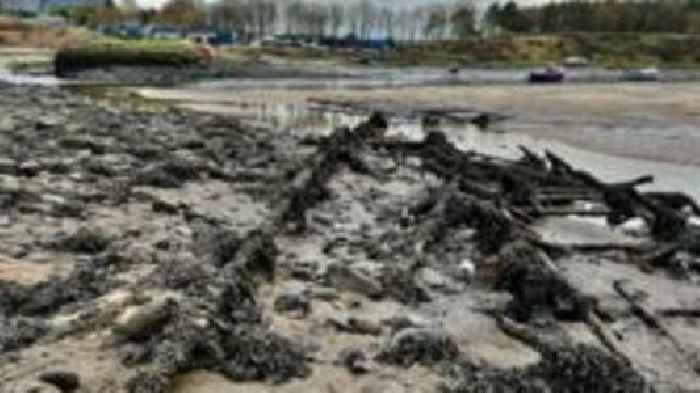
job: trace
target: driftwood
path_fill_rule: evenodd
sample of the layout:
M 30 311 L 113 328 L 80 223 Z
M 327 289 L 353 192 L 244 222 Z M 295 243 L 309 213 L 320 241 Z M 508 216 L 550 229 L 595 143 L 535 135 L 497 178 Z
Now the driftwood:
M 388 124 L 382 113 L 374 113 L 367 122 L 361 124 L 353 130 L 346 128 L 340 128 L 320 143 L 316 154 L 312 155 L 304 164 L 303 168 L 292 181 L 291 194 L 286 205 L 276 221 L 283 222 L 295 222 L 301 230 L 305 227 L 306 211 L 320 201 L 326 198 L 328 193 L 325 185 L 343 163 L 358 172 L 368 172 L 366 166 L 358 156 L 357 152 L 365 140 L 381 137 L 386 130 Z
M 700 318 L 700 308 L 688 308 L 684 309 L 680 308 L 670 308 L 666 309 L 659 309 L 655 311 L 655 314 L 668 318 Z
M 685 354 L 685 349 L 683 345 L 672 333 L 661 319 L 639 298 L 629 286 L 629 281 L 615 281 L 613 285 L 617 293 L 629 303 L 635 315 L 636 315 L 649 327 L 657 331 L 662 335 L 668 338 L 680 354 Z

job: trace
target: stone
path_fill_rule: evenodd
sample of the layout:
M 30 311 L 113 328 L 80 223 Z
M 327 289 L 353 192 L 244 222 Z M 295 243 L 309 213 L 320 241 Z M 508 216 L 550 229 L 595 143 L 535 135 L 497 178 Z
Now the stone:
M 334 363 L 339 366 L 343 366 L 348 369 L 349 372 L 353 374 L 365 374 L 371 372 L 374 368 L 370 359 L 363 350 L 354 348 L 347 348 L 340 351 L 338 358 Z
M 16 194 L 20 192 L 21 188 L 19 180 L 15 176 L 5 175 L 0 175 L 0 193 L 12 194 Z
M 15 175 L 17 172 L 17 166 L 16 161 L 8 158 L 0 157 L 0 174 L 5 175 Z
M 274 311 L 282 313 L 286 313 L 293 312 L 298 318 L 303 318 L 310 314 L 311 310 L 311 291 L 302 283 L 291 281 L 293 282 L 287 282 L 280 290 L 274 302 Z
M 171 215 L 175 215 L 179 213 L 179 206 L 162 199 L 158 199 L 152 202 L 152 212 L 159 213 Z
M 444 331 L 437 329 L 410 328 L 399 331 L 387 341 L 377 358 L 380 361 L 405 367 L 409 367 L 416 363 L 424 365 L 432 365 L 444 361 L 452 361 L 458 358 L 460 353 L 459 349 L 451 337 Z
M 327 323 L 339 331 L 351 334 L 366 335 L 370 335 L 377 336 L 382 334 L 382 328 L 380 324 L 369 320 L 340 314 L 327 319 Z
M 359 268 L 355 266 L 350 266 L 340 263 L 334 263 L 329 265 L 326 274 L 329 285 L 341 290 L 345 290 L 363 294 L 371 298 L 381 297 L 383 293 L 383 288 L 382 283 Z
M 25 387 L 23 387 L 22 393 L 62 393 L 62 391 L 57 388 L 58 387 L 37 381 L 35 383 L 34 381 L 30 383 Z
M 429 325 L 429 321 L 423 317 L 413 314 L 406 315 L 396 316 L 382 320 L 382 324 L 391 328 L 392 332 L 396 332 L 404 329 L 411 328 L 427 328 Z
M 316 299 L 330 302 L 338 300 L 340 297 L 337 290 L 333 288 L 327 288 L 317 288 L 313 290 L 313 298 Z
M 448 285 L 448 281 L 446 277 L 436 270 L 428 267 L 420 268 L 416 273 L 416 278 L 419 283 L 424 285 L 432 289 L 437 289 L 444 288 Z
M 115 320 L 115 324 L 112 330 L 113 334 L 117 335 L 129 340 L 136 339 L 149 335 L 156 331 L 167 321 L 171 314 L 171 310 L 177 305 L 176 300 L 166 297 L 153 300 L 141 306 L 133 306 L 128 308 Z
M 59 126 L 63 123 L 63 120 L 57 117 L 53 116 L 43 116 L 36 120 L 35 127 L 36 130 L 44 130 L 52 128 Z
M 649 227 L 646 221 L 640 217 L 636 217 L 628 220 L 621 224 L 619 228 L 624 233 L 631 236 L 638 237 L 644 237 L 649 235 Z
M 471 259 L 463 259 L 457 267 L 456 270 L 456 277 L 463 281 L 467 282 L 471 282 L 474 278 L 476 274 L 476 267 L 474 263 Z
M 598 301 L 595 307 L 596 311 L 600 315 L 602 319 L 608 322 L 613 322 L 633 316 L 633 312 L 626 300 L 619 297 L 606 296 L 598 298 Z
M 304 317 L 311 312 L 311 302 L 307 296 L 291 294 L 282 294 L 277 296 L 274 302 L 274 310 L 281 313 L 286 312 L 298 312 L 299 317 Z
M 318 274 L 318 262 L 314 261 L 295 261 L 291 263 L 290 270 L 290 274 L 292 278 L 303 280 L 313 280 L 317 278 Z
M 54 386 L 58 388 L 61 392 L 66 393 L 74 392 L 81 387 L 80 377 L 76 373 L 63 371 L 54 371 L 50 372 L 44 373 L 39 376 L 40 381 Z
M 18 172 L 25 176 L 32 177 L 38 175 L 42 169 L 41 165 L 35 160 L 29 160 L 21 163 L 18 167 Z
M 59 206 L 68 204 L 67 203 L 67 201 L 65 197 L 59 195 L 51 194 L 41 194 L 41 199 L 44 203 L 48 203 L 52 205 L 59 205 Z

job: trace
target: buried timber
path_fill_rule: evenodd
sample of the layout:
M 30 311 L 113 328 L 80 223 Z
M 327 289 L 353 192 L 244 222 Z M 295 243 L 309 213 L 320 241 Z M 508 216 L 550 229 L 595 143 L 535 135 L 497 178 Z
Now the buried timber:
M 192 393 L 237 387 L 244 391 L 412 392 L 567 391 L 635 392 L 700 389 L 697 276 L 700 233 L 692 224 L 698 209 L 693 199 L 680 193 L 643 193 L 635 188 L 654 179 L 645 177 L 612 184 L 570 165 L 553 151 L 541 156 L 523 148 L 521 159 L 509 160 L 458 149 L 438 130 L 417 142 L 386 136 L 387 120 L 378 112 L 354 129 L 340 128 L 327 136 L 281 133 L 242 125 L 232 118 L 165 108 L 146 110 L 128 102 L 99 101 L 58 89 L 11 87 L 0 98 L 7 111 L 0 123 L 0 189 L 2 201 L 0 284 L 0 392 L 44 392 Z M 586 242 L 559 242 L 537 230 L 551 219 L 597 216 L 624 236 Z

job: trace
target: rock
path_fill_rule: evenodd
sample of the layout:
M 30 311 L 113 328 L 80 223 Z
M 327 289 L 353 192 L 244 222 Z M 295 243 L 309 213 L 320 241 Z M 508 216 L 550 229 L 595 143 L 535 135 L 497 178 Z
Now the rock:
M 597 312 L 601 317 L 601 318 L 607 322 L 613 322 L 633 316 L 633 313 L 627 301 L 619 297 L 606 296 L 608 297 L 599 297 L 595 308 Z
M 16 245 L 11 248 L 10 251 L 10 256 L 15 259 L 21 259 L 29 255 L 30 251 L 29 246 L 25 244 L 19 244 L 21 245 Z
M 8 175 L 0 175 L 0 193 L 11 194 L 18 194 L 21 190 L 20 182 L 16 177 Z
M 66 393 L 74 392 L 79 388 L 81 384 L 79 375 L 75 373 L 71 372 L 59 371 L 51 372 L 44 373 L 39 376 L 40 381 L 57 387 L 61 392 Z
M 15 160 L 0 157 L 0 174 L 3 175 L 15 175 L 17 172 L 17 165 L 15 161 Z
M 624 233 L 636 237 L 644 237 L 649 235 L 649 227 L 646 221 L 639 217 L 629 219 L 620 225 L 620 230 Z
M 352 334 L 377 336 L 382 334 L 382 329 L 381 325 L 372 321 L 346 315 L 340 315 L 338 316 L 334 316 L 328 319 L 327 323 L 335 328 L 339 331 Z
M 447 278 L 440 273 L 434 269 L 427 267 L 419 269 L 416 273 L 416 278 L 419 283 L 424 285 L 432 289 L 436 289 L 445 288 L 448 284 Z
M 152 208 L 153 212 L 167 214 L 171 215 L 175 215 L 179 213 L 179 206 L 177 205 L 161 199 L 158 199 L 152 202 Z
M 290 270 L 290 274 L 292 278 L 303 280 L 313 280 L 317 278 L 318 274 L 318 262 L 314 261 L 296 261 L 291 264 Z
M 86 150 L 93 154 L 102 154 L 106 153 L 108 146 L 107 144 L 91 136 L 71 136 L 63 138 L 59 142 L 59 144 L 62 148 L 72 150 Z
M 409 328 L 397 332 L 388 342 L 377 357 L 382 362 L 399 365 L 405 367 L 409 367 L 416 363 L 428 366 L 443 361 L 452 361 L 458 358 L 460 353 L 459 349 L 453 340 L 446 332 L 436 329 L 431 329 Z
M 274 307 L 275 311 L 280 313 L 293 312 L 300 318 L 306 317 L 311 311 L 311 292 L 304 284 L 295 282 L 288 283 L 281 289 L 274 302 Z
M 313 290 L 313 298 L 316 299 L 330 302 L 338 300 L 340 297 L 337 291 L 333 288 L 317 288 Z
M 387 129 L 389 124 L 385 116 L 382 112 L 377 111 L 372 113 L 368 121 L 368 123 L 372 126 L 376 128 L 383 129 Z
M 59 195 L 51 194 L 42 194 L 41 197 L 42 202 L 50 205 L 52 211 L 58 212 L 62 212 L 68 210 L 74 210 L 76 209 L 73 204 L 69 203 L 65 197 Z M 78 206 L 79 211 L 78 211 L 76 216 L 80 214 L 80 210 L 82 210 L 82 207 Z
M 171 311 L 177 304 L 175 300 L 171 298 L 160 298 L 143 305 L 130 307 L 115 320 L 115 324 L 111 331 L 116 335 L 120 336 L 128 340 L 138 339 L 147 336 L 153 332 L 157 331 L 168 319 L 171 315 Z
M 505 246 L 499 254 L 504 266 L 500 274 L 498 287 L 506 290 L 512 294 L 513 298 L 508 307 L 513 316 L 520 322 L 526 322 L 532 319 L 544 321 L 553 319 L 580 320 L 590 304 L 589 300 L 583 297 L 567 282 L 554 272 L 550 266 L 552 262 L 544 252 L 524 242 L 518 241 Z
M 372 277 L 368 274 L 355 266 L 338 263 L 333 263 L 328 266 L 326 275 L 329 284 L 337 289 L 350 291 L 360 293 L 372 298 L 382 297 L 383 292 L 383 287 L 380 281 Z
M 33 381 L 26 386 L 22 388 L 21 393 L 63 393 L 57 387 L 44 383 L 37 381 Z M 15 391 L 10 391 L 13 392 Z
M 351 374 L 365 374 L 371 372 L 374 368 L 371 363 L 371 361 L 364 351 L 360 349 L 348 348 L 343 350 L 339 353 L 338 358 L 334 363 L 339 366 L 345 366 Z
M 40 131 L 60 126 L 64 120 L 54 116 L 44 116 L 37 119 L 35 125 L 35 129 Z
M 40 164 L 35 160 L 29 160 L 22 163 L 18 166 L 18 172 L 22 175 L 29 177 L 37 176 L 42 169 Z
M 476 267 L 473 261 L 469 259 L 463 259 L 457 267 L 456 270 L 456 277 L 466 282 L 470 282 L 474 279 L 476 272 Z
M 410 328 L 419 328 L 423 329 L 428 327 L 430 323 L 428 320 L 420 316 L 412 314 L 402 316 L 396 316 L 382 320 L 382 325 L 389 326 L 394 333 L 398 331 Z

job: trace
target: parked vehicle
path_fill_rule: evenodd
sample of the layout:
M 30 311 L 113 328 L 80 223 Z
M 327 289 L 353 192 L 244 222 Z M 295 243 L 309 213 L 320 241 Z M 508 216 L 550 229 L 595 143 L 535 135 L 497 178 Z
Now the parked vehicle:
M 530 71 L 528 79 L 530 83 L 559 83 L 563 82 L 565 78 L 565 74 L 563 70 L 559 68 L 555 67 L 548 67 L 543 70 Z
M 640 82 L 652 82 L 660 80 L 660 72 L 657 68 L 649 67 L 650 68 L 628 70 L 624 71 L 621 77 L 621 79 L 625 81 Z

